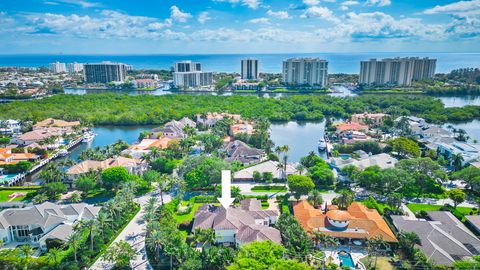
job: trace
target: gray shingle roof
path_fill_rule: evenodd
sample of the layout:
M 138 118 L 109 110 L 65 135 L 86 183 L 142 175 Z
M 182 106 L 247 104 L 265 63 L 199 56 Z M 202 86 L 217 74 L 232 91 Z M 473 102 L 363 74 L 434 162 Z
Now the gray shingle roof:
M 261 210 L 261 206 L 260 201 L 253 199 L 242 200 L 240 207 L 230 207 L 226 209 L 220 206 L 215 206 L 207 204 L 199 207 L 194 217 L 193 228 L 221 230 L 233 230 L 237 231 L 236 240 L 242 243 L 247 243 L 253 241 L 271 240 L 278 243 L 281 242 L 280 232 L 276 229 L 265 225 L 259 225 L 255 224 L 255 219 L 265 219 L 271 217 L 278 217 L 278 213 L 276 211 L 268 210 Z
M 421 241 L 420 248 L 430 260 L 437 264 L 446 265 L 451 265 L 458 258 L 470 257 L 474 255 L 480 254 L 480 240 L 449 212 L 443 211 L 427 211 L 430 220 L 409 220 L 402 216 L 392 216 L 393 223 L 399 231 L 405 231 L 414 232 L 420 237 Z

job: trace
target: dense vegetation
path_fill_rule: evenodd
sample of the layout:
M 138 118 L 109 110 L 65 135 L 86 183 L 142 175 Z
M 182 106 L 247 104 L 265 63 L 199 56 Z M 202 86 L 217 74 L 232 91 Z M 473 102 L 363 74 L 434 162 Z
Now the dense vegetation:
M 177 119 L 186 116 L 192 117 L 196 114 L 211 111 L 239 113 L 246 118 L 267 118 L 272 121 L 299 120 L 321 120 L 325 117 L 345 117 L 352 113 L 358 113 L 366 111 L 375 112 L 384 111 L 395 116 L 413 114 L 435 122 L 458 121 L 465 121 L 480 118 L 480 106 L 468 106 L 461 108 L 444 108 L 440 100 L 423 96 L 397 96 L 365 95 L 354 97 L 341 98 L 328 96 L 291 96 L 279 99 L 270 99 L 251 96 L 202 96 L 180 95 L 152 96 L 131 96 L 112 93 L 105 94 L 69 95 L 57 95 L 39 100 L 24 102 L 16 102 L 0 105 L 0 118 L 13 118 L 25 120 L 40 120 L 50 117 L 72 120 L 77 119 L 94 124 L 117 124 L 122 125 L 145 124 L 161 124 L 173 119 Z

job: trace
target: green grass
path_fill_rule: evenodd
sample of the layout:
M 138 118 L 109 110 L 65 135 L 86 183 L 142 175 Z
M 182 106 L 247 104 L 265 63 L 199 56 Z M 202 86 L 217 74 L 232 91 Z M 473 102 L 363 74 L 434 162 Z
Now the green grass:
M 172 214 L 174 214 L 174 218 L 177 223 L 189 222 L 192 221 L 195 213 L 201 205 L 205 204 L 203 203 L 193 203 L 193 205 L 190 212 L 186 214 L 179 214 L 175 212 Z M 184 205 L 183 202 L 180 204 Z
M 35 193 L 36 191 L 37 190 L 19 189 L 17 190 L 0 190 L 0 202 L 6 202 L 10 201 L 10 198 L 8 196 L 14 193 L 24 193 L 27 195 L 29 194 L 27 193 Z M 18 197 L 11 201 L 22 201 L 29 196 L 24 196 L 22 197 Z
M 419 204 L 408 204 L 407 206 L 413 213 L 417 213 L 417 212 L 422 210 L 425 211 L 439 211 L 442 207 L 443 206 L 439 205 Z M 473 208 L 465 207 L 457 207 L 455 210 L 462 215 L 469 215 L 473 210 Z
M 288 189 L 284 186 L 278 185 L 273 186 L 269 186 L 265 185 L 266 186 L 255 186 L 251 188 L 251 191 L 254 192 L 286 192 L 287 190 Z

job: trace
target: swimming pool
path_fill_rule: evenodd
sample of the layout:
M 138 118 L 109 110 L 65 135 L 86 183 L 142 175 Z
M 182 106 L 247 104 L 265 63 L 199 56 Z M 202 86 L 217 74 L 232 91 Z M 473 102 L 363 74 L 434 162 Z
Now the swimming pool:
M 4 175 L 0 175 L 0 184 L 4 184 L 9 182 L 8 181 L 16 176 L 16 174 L 6 174 Z
M 344 251 L 340 251 L 339 253 L 338 251 L 338 257 L 341 263 L 341 266 L 353 268 L 352 269 L 356 268 L 352 257 L 349 253 Z

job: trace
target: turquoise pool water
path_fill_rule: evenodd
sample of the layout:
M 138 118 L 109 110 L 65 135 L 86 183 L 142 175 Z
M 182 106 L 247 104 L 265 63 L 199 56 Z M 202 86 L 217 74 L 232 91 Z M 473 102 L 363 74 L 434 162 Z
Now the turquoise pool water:
M 4 175 L 0 175 L 0 184 L 3 184 L 8 182 L 8 181 L 16 176 L 16 174 L 8 174 Z
M 339 252 L 338 255 L 339 260 L 342 262 L 342 266 L 347 267 L 349 267 L 353 269 L 355 268 L 354 262 L 352 257 L 349 253 L 345 252 Z
M 350 158 L 350 154 L 341 154 L 338 156 L 344 160 L 345 160 Z

